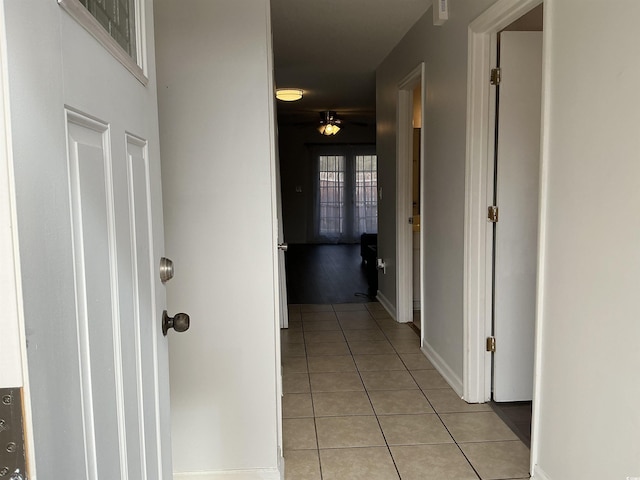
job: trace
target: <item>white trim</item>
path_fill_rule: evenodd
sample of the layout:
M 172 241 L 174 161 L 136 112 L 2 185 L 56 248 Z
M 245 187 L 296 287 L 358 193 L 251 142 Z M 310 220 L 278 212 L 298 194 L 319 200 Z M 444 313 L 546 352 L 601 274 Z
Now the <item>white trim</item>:
M 276 469 L 256 469 L 254 470 L 238 470 L 222 471 L 200 472 L 174 473 L 173 480 L 282 480 L 284 473 Z
M 138 59 L 138 63 L 117 43 L 105 29 L 87 10 L 78 0 L 58 0 L 58 4 L 89 33 L 116 59 L 140 81 L 144 86 L 148 85 L 147 69 L 146 62 L 146 41 L 144 36 L 145 30 L 144 8 L 140 1 L 135 1 L 136 45 Z
M 532 471 L 533 473 L 531 477 L 531 480 L 551 480 L 551 477 L 546 474 L 538 465 L 534 465 Z
M 435 368 L 443 377 L 456 393 L 463 399 L 462 391 L 463 387 L 462 379 L 456 374 L 436 351 L 426 341 L 421 349 L 422 351 Z
M 412 71 L 398 84 L 397 128 L 396 181 L 396 264 L 397 268 L 396 299 L 397 321 L 401 323 L 413 322 L 413 231 L 407 220 L 414 214 L 411 208 L 412 200 L 411 178 L 412 172 L 409 167 L 412 161 L 410 153 L 413 147 L 413 129 L 411 121 L 413 116 L 413 90 L 417 84 L 421 86 L 422 100 L 423 104 L 426 96 L 425 87 L 425 63 L 422 62 Z M 420 233 L 421 257 L 420 261 L 421 305 L 424 306 L 424 302 L 422 285 L 423 281 L 422 254 L 424 242 L 423 237 L 423 228 Z M 424 128 L 422 128 L 420 141 L 421 147 L 420 157 L 421 171 L 424 172 Z M 421 197 L 420 201 L 422 204 L 424 186 L 421 178 Z M 423 125 L 424 127 L 424 108 L 422 108 Z
M 376 297 L 379 302 L 387 312 L 394 320 L 398 321 L 397 312 L 394 306 L 389 300 L 382 292 L 378 290 Z
M 491 66 L 491 36 L 542 2 L 542 0 L 499 0 L 469 25 L 468 56 L 467 134 L 466 146 L 464 258 L 464 291 L 463 295 L 464 341 L 463 361 L 464 397 L 469 403 L 486 402 L 490 397 L 490 355 L 485 352 L 484 341 L 490 329 L 491 319 L 487 312 L 491 310 L 485 299 L 490 298 L 491 287 L 488 251 L 488 233 L 486 215 L 492 158 L 492 113 L 490 97 L 489 77 Z
M 11 127 L 6 59 L 4 22 L 0 26 L 1 43 L 0 48 L 0 199 L 0 261 L 3 267 L 0 273 L 0 297 L 3 307 L 3 314 L 0 318 L 0 332 L 2 332 L 2 348 L 0 348 L 0 387 L 9 388 L 19 388 L 23 386 L 23 373 L 20 307 L 18 272 L 19 257 L 17 248 L 18 240 L 15 236 L 16 228 L 16 219 L 14 209 L 15 200 L 12 170 Z
M 0 213 L 2 229 L 0 233 L 0 249 L 4 274 L 0 283 L 2 290 L 2 298 L 5 311 L 0 322 L 0 330 L 3 340 L 3 354 L 0 360 L 0 387 L 22 387 L 23 427 L 27 469 L 32 479 L 36 479 L 36 456 L 28 365 L 26 334 L 21 274 L 20 249 L 16 204 L 11 117 L 7 55 L 7 35 L 4 15 L 0 16 L 0 183 L 2 207 Z
M 548 194 L 549 150 L 551 103 L 549 92 L 551 91 L 551 72 L 550 63 L 551 53 L 549 47 L 552 43 L 553 30 L 545 27 L 543 33 L 542 73 L 541 126 L 540 157 L 541 155 L 539 198 L 538 245 L 538 256 L 536 290 L 535 346 L 534 355 L 534 380 L 531 430 L 531 460 L 530 471 L 534 473 L 534 477 L 543 480 L 550 479 L 537 465 L 539 449 L 538 439 L 540 426 L 541 396 L 542 350 L 544 326 L 543 316 L 544 296 L 544 285 L 546 258 L 546 245 L 545 241 L 548 209 Z M 544 8 L 543 26 L 551 25 L 550 8 Z

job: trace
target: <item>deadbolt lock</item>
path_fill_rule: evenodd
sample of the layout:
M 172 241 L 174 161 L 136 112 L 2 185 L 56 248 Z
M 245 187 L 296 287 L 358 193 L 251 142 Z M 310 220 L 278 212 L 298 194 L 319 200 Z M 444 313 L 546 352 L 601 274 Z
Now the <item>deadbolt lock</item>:
M 160 274 L 160 278 L 163 284 L 172 279 L 174 275 L 174 268 L 172 260 L 163 256 L 160 261 L 160 266 L 159 270 Z

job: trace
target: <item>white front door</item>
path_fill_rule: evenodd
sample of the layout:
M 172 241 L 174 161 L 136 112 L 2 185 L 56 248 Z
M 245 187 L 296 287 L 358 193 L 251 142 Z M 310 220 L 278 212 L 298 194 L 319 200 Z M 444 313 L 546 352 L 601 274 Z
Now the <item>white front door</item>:
M 85 1 L 124 45 L 128 36 L 146 78 L 137 78 L 62 7 L 54 1 L 25 0 L 2 2 L 7 83 L 9 90 L 10 147 L 12 151 L 22 300 L 27 350 L 27 419 L 33 428 L 30 437 L 30 478 L 159 480 L 171 478 L 167 341 L 160 328 L 166 293 L 157 273 L 163 249 L 163 235 L 153 38 L 152 1 Z M 69 8 L 84 12 L 81 2 L 72 1 Z M 111 10 L 117 20 L 107 21 L 105 11 Z M 125 13 L 128 8 L 136 13 L 130 20 Z
M 496 339 L 496 351 L 494 355 L 493 396 L 495 401 L 531 400 L 533 388 L 534 336 L 536 288 L 538 204 L 540 149 L 542 60 L 542 32 L 502 32 L 500 38 L 500 66 L 502 73 L 499 94 L 498 136 L 496 189 L 499 219 L 496 225 L 495 240 L 494 335 Z

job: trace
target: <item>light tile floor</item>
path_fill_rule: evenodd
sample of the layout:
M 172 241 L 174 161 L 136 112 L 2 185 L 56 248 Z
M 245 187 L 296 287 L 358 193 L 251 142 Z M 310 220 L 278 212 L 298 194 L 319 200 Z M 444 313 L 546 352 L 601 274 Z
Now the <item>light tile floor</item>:
M 528 478 L 529 450 L 487 405 L 470 405 L 460 399 L 420 350 L 418 336 L 411 327 L 394 322 L 379 303 L 332 305 L 289 305 L 289 330 L 282 330 L 283 400 L 283 433 L 286 480 L 449 480 L 500 480 Z

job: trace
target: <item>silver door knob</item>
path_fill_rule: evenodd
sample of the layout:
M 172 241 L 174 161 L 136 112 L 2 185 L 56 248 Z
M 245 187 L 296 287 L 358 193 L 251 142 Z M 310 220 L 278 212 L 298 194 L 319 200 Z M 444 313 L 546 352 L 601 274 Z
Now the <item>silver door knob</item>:
M 178 313 L 173 317 L 169 317 L 166 310 L 163 311 L 162 326 L 162 331 L 164 336 L 166 336 L 170 328 L 173 328 L 176 332 L 180 333 L 185 331 L 189 329 L 190 325 L 190 318 L 188 314 L 184 313 Z
M 282 244 L 278 244 L 278 249 L 286 252 L 288 249 L 288 244 L 286 243 L 280 243 Z

